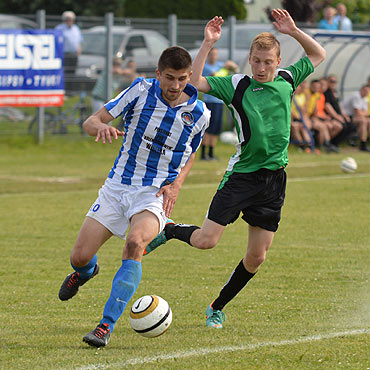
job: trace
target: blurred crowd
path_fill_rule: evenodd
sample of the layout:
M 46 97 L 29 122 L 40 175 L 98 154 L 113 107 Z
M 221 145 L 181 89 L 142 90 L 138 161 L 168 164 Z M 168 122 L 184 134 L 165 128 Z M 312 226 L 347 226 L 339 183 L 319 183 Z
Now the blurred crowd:
M 339 145 L 344 142 L 354 147 L 358 147 L 360 151 L 370 152 L 370 148 L 368 144 L 370 133 L 370 119 L 369 114 L 370 92 L 370 75 L 367 81 L 357 90 L 348 95 L 345 99 L 341 99 L 338 94 L 337 87 L 337 77 L 334 75 L 330 75 L 317 80 L 313 80 L 309 82 L 305 81 L 300 84 L 295 91 L 292 102 L 291 142 L 306 152 L 319 154 L 324 150 L 327 152 L 339 152 Z
M 323 13 L 323 17 L 318 24 L 318 27 L 321 29 L 331 30 L 352 31 L 352 22 L 347 16 L 347 10 L 346 5 L 342 3 L 338 3 L 336 7 L 328 6 L 324 8 Z

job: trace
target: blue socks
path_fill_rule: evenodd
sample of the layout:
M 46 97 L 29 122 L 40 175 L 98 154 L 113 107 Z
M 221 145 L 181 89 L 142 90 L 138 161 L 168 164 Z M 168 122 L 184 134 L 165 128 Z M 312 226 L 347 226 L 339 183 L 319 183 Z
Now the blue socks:
M 109 324 L 111 332 L 112 332 L 117 321 L 122 314 L 127 304 L 130 300 L 137 289 L 141 279 L 142 273 L 142 267 L 141 262 L 133 260 L 123 260 L 122 265 L 116 274 L 113 280 L 111 294 L 105 306 L 102 320 L 99 322 Z
M 81 278 L 84 279 L 88 279 L 93 274 L 97 260 L 97 255 L 95 254 L 88 264 L 82 267 L 76 267 L 71 263 L 72 268 L 77 272 L 79 273 Z

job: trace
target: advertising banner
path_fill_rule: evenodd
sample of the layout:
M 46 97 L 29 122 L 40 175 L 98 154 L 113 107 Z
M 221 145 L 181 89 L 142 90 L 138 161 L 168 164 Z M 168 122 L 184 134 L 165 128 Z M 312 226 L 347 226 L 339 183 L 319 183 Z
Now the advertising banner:
M 63 50 L 63 36 L 61 31 L 49 29 L 44 30 L 0 30 L 0 106 L 59 106 L 63 105 L 64 95 Z

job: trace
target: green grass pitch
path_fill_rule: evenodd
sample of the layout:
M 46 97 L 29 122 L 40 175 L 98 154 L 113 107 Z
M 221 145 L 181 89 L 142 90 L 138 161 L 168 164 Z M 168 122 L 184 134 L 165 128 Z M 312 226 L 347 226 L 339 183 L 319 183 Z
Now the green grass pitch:
M 178 241 L 172 241 L 143 259 L 142 281 L 131 302 L 119 321 L 108 346 L 99 350 L 88 347 L 81 338 L 97 325 L 110 290 L 112 279 L 121 262 L 122 241 L 114 237 L 102 247 L 98 255 L 101 273 L 81 289 L 78 295 L 68 302 L 58 301 L 58 291 L 61 283 L 70 270 L 69 255 L 85 214 L 97 195 L 118 152 L 120 143 L 102 145 L 94 143 L 93 138 L 48 138 L 42 147 L 24 138 L 1 138 L 0 151 L 0 282 L 0 320 L 1 324 L 0 369 L 258 369 L 370 369 L 370 155 L 351 148 L 343 148 L 340 154 L 307 155 L 291 147 L 286 201 L 280 226 L 266 260 L 256 276 L 224 310 L 227 317 L 223 330 L 213 330 L 205 327 L 205 308 L 216 296 L 246 251 L 247 226 L 241 219 L 227 227 L 219 244 L 212 250 L 200 251 Z M 219 143 L 216 151 L 220 162 L 196 162 L 180 193 L 173 215 L 174 221 L 201 224 L 233 148 Z M 157 294 L 168 301 L 173 311 L 173 325 L 164 335 L 155 339 L 142 338 L 132 330 L 129 323 L 129 308 L 134 300 L 145 294 Z M 346 156 L 353 156 L 360 166 L 355 174 L 341 173 L 340 162 Z

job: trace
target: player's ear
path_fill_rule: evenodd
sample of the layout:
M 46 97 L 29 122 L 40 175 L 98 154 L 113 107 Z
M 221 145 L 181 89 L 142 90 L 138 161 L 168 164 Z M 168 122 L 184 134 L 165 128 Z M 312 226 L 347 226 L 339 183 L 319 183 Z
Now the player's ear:
M 156 75 L 158 81 L 160 78 L 160 72 L 157 68 L 156 71 Z
M 278 57 L 278 64 L 277 65 L 279 66 L 281 62 L 281 57 Z

